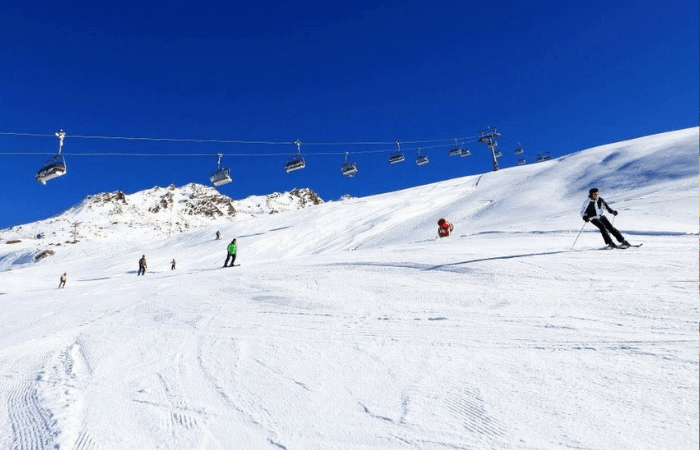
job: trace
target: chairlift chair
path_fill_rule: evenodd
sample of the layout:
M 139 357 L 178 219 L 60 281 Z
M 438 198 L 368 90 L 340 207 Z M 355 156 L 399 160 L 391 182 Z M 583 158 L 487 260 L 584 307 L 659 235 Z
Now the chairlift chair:
M 420 147 L 418 147 L 418 155 L 416 159 L 416 164 L 420 166 L 420 165 L 424 165 L 429 163 L 428 156 L 426 155 L 421 155 L 420 152 Z
M 462 149 L 460 153 L 460 157 L 463 157 L 470 156 L 471 153 L 469 149 Z
M 297 170 L 305 168 L 305 162 L 304 158 L 300 155 L 296 155 L 296 156 L 292 158 L 289 162 L 286 163 L 285 167 L 285 171 L 288 173 Z
M 294 142 L 297 146 L 298 152 L 299 153 L 286 163 L 285 167 L 285 171 L 288 173 L 305 168 L 305 161 L 302 155 L 300 150 L 301 146 L 301 143 L 298 139 Z
M 523 153 L 524 151 L 524 150 L 521 145 L 518 145 L 518 146 L 514 151 L 515 154 L 518 155 Z
M 551 159 L 551 153 L 549 152 L 541 152 L 539 153 L 538 153 L 536 161 L 539 162 L 541 162 L 546 161 Z
M 518 165 L 522 165 L 526 164 L 526 160 L 522 158 L 519 158 L 518 161 Z
M 400 142 L 396 140 L 397 147 L 397 151 L 389 157 L 389 163 L 391 164 L 395 164 L 401 162 L 405 160 L 404 154 L 401 152 L 400 147 Z
M 218 160 L 217 164 L 218 170 L 210 176 L 210 182 L 216 187 L 230 183 L 233 181 L 230 175 L 230 168 L 220 168 L 220 161 L 224 154 L 218 154 Z
M 57 155 L 50 159 L 37 173 L 35 177 L 37 181 L 45 185 L 47 181 L 66 174 L 67 167 L 64 158 L 61 154 L 62 147 L 65 136 L 65 132 L 62 130 L 54 134 L 59 138 L 59 149 Z
M 403 153 L 399 152 L 390 156 L 389 161 L 390 164 L 395 164 L 401 162 L 403 162 L 405 159 Z
M 233 181 L 230 175 L 230 168 L 222 168 L 214 173 L 210 176 L 210 180 L 213 185 L 217 187 L 223 185 L 230 183 Z
M 356 163 L 352 162 L 347 162 L 349 163 L 345 163 L 341 168 L 341 171 L 342 175 L 350 177 L 354 177 L 356 174 L 358 170 L 356 166 Z
M 357 166 L 355 162 L 349 162 L 348 159 L 348 152 L 346 152 L 345 157 L 345 162 L 341 168 L 341 171 L 342 175 L 350 177 L 354 177 L 358 171 Z
M 66 174 L 66 165 L 64 157 L 57 155 L 51 159 L 37 172 L 36 179 L 45 186 L 46 182 L 53 179 Z

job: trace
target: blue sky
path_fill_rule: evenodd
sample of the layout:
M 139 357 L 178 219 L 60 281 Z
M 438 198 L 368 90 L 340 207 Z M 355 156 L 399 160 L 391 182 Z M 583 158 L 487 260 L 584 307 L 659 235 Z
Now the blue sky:
M 197 5 L 174 2 L 10 2 L 2 7 L 0 18 L 0 159 L 0 229 L 60 213 L 90 194 L 118 190 L 129 193 L 159 185 L 203 183 L 216 168 L 216 153 L 224 153 L 223 165 L 230 166 L 234 182 L 219 189 L 235 199 L 310 186 L 328 201 L 346 194 L 364 196 L 491 170 L 490 154 L 484 145 L 468 142 L 472 157 L 447 157 L 452 137 L 473 137 L 488 126 L 499 126 L 502 169 L 517 164 L 512 150 L 521 141 L 527 162 L 534 162 L 537 152 L 550 152 L 555 157 L 605 143 L 698 125 L 699 93 L 698 1 L 480 2 L 335 2 L 274 0 L 267 2 L 201 2 Z M 33 176 L 59 146 L 52 133 L 65 129 L 64 152 L 68 174 L 41 186 Z M 392 167 L 387 162 L 390 153 L 356 153 L 393 150 L 397 139 L 404 142 L 429 141 L 422 145 L 431 162 L 418 168 L 414 143 L 402 145 L 408 160 Z M 71 136 L 133 137 L 276 142 L 271 144 L 84 139 Z M 287 175 L 282 166 L 296 151 L 295 140 L 300 138 L 308 167 Z M 360 171 L 352 180 L 339 175 L 346 151 Z M 157 156 L 165 154 L 211 154 L 207 157 Z M 89 156 L 80 154 L 137 154 L 153 156 Z M 48 135 L 31 137 L 7 133 Z

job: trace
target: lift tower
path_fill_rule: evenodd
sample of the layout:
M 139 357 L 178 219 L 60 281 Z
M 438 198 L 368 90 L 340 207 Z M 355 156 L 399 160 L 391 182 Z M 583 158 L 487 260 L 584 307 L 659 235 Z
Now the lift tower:
M 497 147 L 497 143 L 495 140 L 495 138 L 501 135 L 497 131 L 497 127 L 489 127 L 485 130 L 480 131 L 480 137 L 477 142 L 483 143 L 491 150 L 493 169 L 494 171 L 498 171 L 499 169 L 497 161 L 497 157 L 501 155 L 496 153 L 495 148 Z

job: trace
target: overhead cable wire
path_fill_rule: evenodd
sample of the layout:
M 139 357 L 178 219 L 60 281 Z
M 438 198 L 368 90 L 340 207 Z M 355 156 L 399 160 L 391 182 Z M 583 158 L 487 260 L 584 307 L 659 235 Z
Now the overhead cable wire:
M 501 138 L 502 137 L 509 141 L 514 142 L 520 145 L 523 149 L 533 151 L 532 148 L 532 147 L 522 145 L 520 142 L 506 135 L 501 134 Z
M 229 140 L 211 139 L 193 139 L 171 138 L 132 137 L 122 136 L 98 136 L 72 135 L 66 134 L 66 138 L 75 139 L 91 139 L 114 140 L 150 141 L 161 142 L 175 142 L 198 143 L 218 143 L 241 144 L 263 144 L 267 145 L 288 144 L 293 142 L 258 141 Z M 55 137 L 55 135 L 51 134 L 21 133 L 9 132 L 0 132 L 0 135 L 20 136 L 39 137 Z
M 119 157 L 216 157 L 219 153 L 129 153 L 115 152 L 95 153 L 77 152 L 73 153 L 64 151 L 62 154 L 66 156 Z M 376 150 L 340 152 L 304 152 L 303 156 L 331 156 L 348 154 L 365 154 L 394 153 L 395 149 L 389 149 L 385 150 Z M 295 155 L 292 151 L 284 153 L 220 153 L 227 157 L 274 157 Z M 0 152 L 0 155 L 15 156 L 55 155 L 55 153 L 49 152 Z M 434 148 L 446 147 L 442 145 L 440 146 L 433 146 L 421 147 L 422 150 Z M 404 151 L 414 151 L 417 149 L 407 149 Z
M 4 135 L 32 137 L 57 137 L 53 134 L 44 134 L 26 133 L 6 132 L 0 132 L 0 135 Z
M 218 153 L 137 153 L 115 152 L 69 152 L 63 151 L 64 156 L 86 156 L 109 157 L 215 157 Z M 396 149 L 383 149 L 379 150 L 349 151 L 333 152 L 302 152 L 306 156 L 331 156 L 348 154 L 365 154 L 394 153 Z M 295 154 L 291 151 L 282 153 L 220 153 L 228 157 L 270 157 L 289 156 Z M 0 152 L 0 155 L 13 156 L 53 155 L 56 153 L 48 152 Z M 420 148 L 423 150 L 446 147 L 448 145 L 440 145 L 424 146 Z M 403 151 L 416 151 L 417 149 L 408 148 Z M 429 141 L 419 141 L 423 143 Z M 434 142 L 443 142 L 441 141 L 431 141 Z
M 215 139 L 164 138 L 140 137 L 117 136 L 81 135 L 68 135 L 67 133 L 66 138 L 85 139 L 119 140 L 136 141 L 167 142 L 198 143 L 244 144 L 257 145 L 288 145 L 294 143 L 289 141 L 264 141 L 260 140 L 256 141 Z M 304 145 L 394 145 L 396 141 L 370 141 L 348 142 L 303 142 Z M 440 142 L 453 142 L 455 139 L 461 141 L 477 138 L 479 136 L 466 136 L 468 137 L 433 140 L 400 141 L 405 144 L 433 143 Z M 55 134 L 22 133 L 9 132 L 0 132 L 0 135 L 35 137 L 55 137 Z

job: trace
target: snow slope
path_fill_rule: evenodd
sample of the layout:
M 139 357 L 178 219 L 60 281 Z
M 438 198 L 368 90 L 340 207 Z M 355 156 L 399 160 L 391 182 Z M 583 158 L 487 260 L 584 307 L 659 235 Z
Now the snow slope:
M 170 237 L 145 235 L 136 227 L 117 230 L 112 238 L 87 239 L 59 248 L 54 256 L 37 261 L 32 257 L 43 247 L 36 241 L 0 245 L 0 305 L 0 448 L 19 449 L 366 449 L 370 448 L 473 449 L 698 449 L 698 145 L 698 127 L 594 148 L 548 162 L 455 179 L 388 194 L 329 203 L 279 214 L 246 216 Z M 583 224 L 578 211 L 593 185 L 618 213 L 614 223 L 630 241 L 645 243 L 639 249 L 604 250 L 601 235 L 589 224 L 570 250 Z M 240 267 L 221 269 L 227 242 L 238 239 Z M 456 224 L 454 236 L 437 240 L 436 221 L 442 216 Z M 145 253 L 149 266 L 146 277 L 136 277 L 137 261 Z M 67 288 L 55 289 L 62 272 L 68 272 Z M 222 242 L 212 239 L 217 228 L 224 234 Z M 168 270 L 173 257 L 178 261 L 177 271 Z

